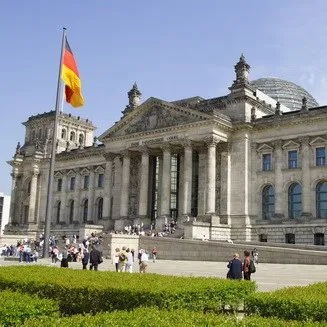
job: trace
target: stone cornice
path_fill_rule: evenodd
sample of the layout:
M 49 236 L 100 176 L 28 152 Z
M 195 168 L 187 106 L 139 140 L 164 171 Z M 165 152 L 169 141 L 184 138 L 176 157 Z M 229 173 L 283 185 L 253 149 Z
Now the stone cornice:
M 104 156 L 105 150 L 102 146 L 99 150 L 99 148 L 86 148 L 82 150 L 77 151 L 63 152 L 57 155 L 56 156 L 56 161 L 60 162 L 63 161 L 71 161 L 73 160 L 86 158 L 93 157 L 101 157 L 104 159 L 103 154 Z
M 102 139 L 104 142 L 110 142 L 127 140 L 140 138 L 143 137 L 157 135 L 161 134 L 165 134 L 169 132 L 180 131 L 184 130 L 187 128 L 197 128 L 203 126 L 207 126 L 213 124 L 222 128 L 226 130 L 231 131 L 232 129 L 232 123 L 226 124 L 214 119 L 210 119 L 212 120 L 208 120 L 191 123 L 162 128 L 161 129 L 149 130 L 131 134 L 123 135 L 115 137 L 106 138 Z
M 266 117 L 262 117 L 256 120 L 252 121 L 253 127 L 257 130 L 262 130 L 286 126 L 292 126 L 301 125 L 305 123 L 305 125 L 315 124 L 322 121 L 327 121 L 327 106 L 326 108 L 314 109 L 316 110 L 309 109 L 309 111 L 302 112 L 300 111 L 284 113 L 282 116 L 277 116 L 273 115 Z

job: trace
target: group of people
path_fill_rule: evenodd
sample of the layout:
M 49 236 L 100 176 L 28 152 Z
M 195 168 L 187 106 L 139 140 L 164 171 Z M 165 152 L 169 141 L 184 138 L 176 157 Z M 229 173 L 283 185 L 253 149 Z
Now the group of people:
M 243 262 L 240 260 L 238 252 L 233 254 L 233 259 L 228 262 L 227 268 L 229 268 L 227 275 L 228 280 L 229 279 L 233 279 L 240 280 L 244 277 L 244 280 L 251 280 L 251 274 L 255 272 L 256 271 L 255 264 L 258 264 L 258 252 L 255 247 L 251 253 L 248 250 L 244 251 L 244 258 Z M 252 254 L 252 258 L 251 259 L 251 254 Z
M 134 262 L 135 256 L 135 252 L 133 248 L 131 249 L 124 246 L 121 249 L 116 247 L 115 252 L 113 258 L 113 263 L 115 264 L 115 268 L 116 272 L 127 272 L 132 273 L 133 271 Z M 145 273 L 148 265 L 149 257 L 145 249 L 139 249 L 138 254 L 139 273 Z M 157 251 L 154 247 L 151 252 L 152 256 L 153 262 L 155 262 L 157 255 Z

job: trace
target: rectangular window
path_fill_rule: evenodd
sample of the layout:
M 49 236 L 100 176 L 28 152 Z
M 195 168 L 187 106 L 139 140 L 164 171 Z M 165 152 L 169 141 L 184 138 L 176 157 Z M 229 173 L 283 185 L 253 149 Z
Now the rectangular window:
M 84 178 L 84 186 L 83 187 L 84 189 L 88 189 L 89 187 L 89 175 L 85 175 Z
M 104 187 L 104 174 L 99 174 L 98 177 L 98 187 L 100 188 Z
M 321 148 L 316 148 L 316 166 L 324 166 L 325 164 L 325 147 L 319 147 Z
M 298 163 L 298 156 L 297 151 L 289 151 L 288 154 L 288 168 L 291 169 L 297 168 L 298 166 L 297 161 Z
M 71 191 L 75 190 L 75 177 L 73 177 L 75 176 L 71 177 L 70 182 L 70 189 Z
M 57 191 L 60 192 L 62 191 L 62 179 L 58 179 L 57 182 Z
M 285 243 L 290 244 L 295 244 L 295 234 L 291 233 L 287 233 L 289 234 L 285 234 Z
M 263 154 L 262 159 L 263 167 L 263 171 L 268 171 L 272 170 L 272 158 L 271 154 Z

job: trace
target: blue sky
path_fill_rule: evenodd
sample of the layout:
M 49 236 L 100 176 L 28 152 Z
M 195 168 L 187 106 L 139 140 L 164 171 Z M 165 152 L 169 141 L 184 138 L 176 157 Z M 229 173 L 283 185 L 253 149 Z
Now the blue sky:
M 145 0 L 137 1 L 95 0 L 91 1 L 63 0 L 50 1 L 38 0 L 26 1 L 13 0 L 0 2 L 1 57 L 0 64 L 0 106 L 2 115 L 0 133 L 0 191 L 10 195 L 11 186 L 10 167 L 6 162 L 12 158 L 18 141 L 24 142 L 24 126 L 20 124 L 30 116 L 54 109 L 62 30 L 63 25 L 68 28 L 68 38 L 78 64 L 83 86 L 85 105 L 82 109 L 73 109 L 66 105 L 64 111 L 90 119 L 98 128 L 96 135 L 100 135 L 121 117 L 121 113 L 128 101 L 127 94 L 135 80 L 143 94 L 142 101 L 152 96 L 168 100 L 173 100 L 198 95 L 206 98 L 225 95 L 234 78 L 234 66 L 242 52 L 251 66 L 250 79 L 271 76 L 288 79 L 302 86 L 310 92 L 321 105 L 327 104 L 327 2 L 323 0 L 226 1 L 208 0 Z

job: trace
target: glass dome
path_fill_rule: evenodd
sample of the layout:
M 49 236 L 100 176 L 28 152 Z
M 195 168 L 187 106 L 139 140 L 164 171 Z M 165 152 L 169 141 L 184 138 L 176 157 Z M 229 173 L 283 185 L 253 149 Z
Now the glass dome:
M 261 78 L 250 82 L 251 85 L 277 101 L 286 106 L 292 111 L 296 110 L 300 110 L 302 106 L 302 101 L 303 97 L 307 97 L 307 106 L 308 108 L 320 106 L 319 105 L 316 100 L 304 89 L 298 85 L 292 82 L 285 80 L 277 78 Z

